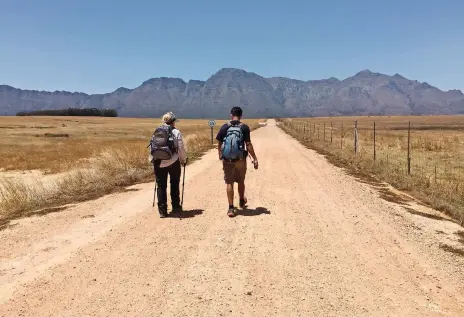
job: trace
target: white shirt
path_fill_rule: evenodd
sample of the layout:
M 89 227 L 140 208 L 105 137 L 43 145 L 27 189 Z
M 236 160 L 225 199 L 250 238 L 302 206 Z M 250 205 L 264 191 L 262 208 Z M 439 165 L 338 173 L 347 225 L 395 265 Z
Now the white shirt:
M 181 132 L 176 128 L 172 130 L 174 138 L 174 144 L 177 149 L 177 153 L 174 153 L 171 159 L 167 160 L 162 160 L 160 165 L 161 169 L 169 166 L 176 162 L 180 157 L 180 163 L 185 163 L 187 156 L 186 150 L 185 149 Z

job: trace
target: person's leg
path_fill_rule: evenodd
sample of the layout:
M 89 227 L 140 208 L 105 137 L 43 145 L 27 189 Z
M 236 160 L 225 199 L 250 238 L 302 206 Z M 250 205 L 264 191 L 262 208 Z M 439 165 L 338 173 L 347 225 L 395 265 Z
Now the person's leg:
M 227 184 L 227 195 L 228 199 L 229 207 L 233 207 L 234 203 L 234 185 L 233 183 L 231 184 Z
M 166 168 L 160 168 L 159 166 L 155 166 L 155 171 L 157 186 L 157 198 L 158 210 L 160 214 L 161 217 L 165 217 L 167 214 L 167 185 L 168 169 Z
M 226 189 L 229 207 L 228 208 L 228 215 L 233 218 L 235 210 L 234 203 L 234 187 L 235 171 L 235 167 L 234 163 L 227 162 L 223 162 L 224 179 L 226 184 Z
M 244 182 L 242 183 L 238 183 L 238 189 L 239 197 L 241 201 L 245 199 L 245 184 Z
M 181 208 L 180 203 L 180 192 L 179 187 L 181 176 L 181 165 L 179 160 L 176 161 L 176 162 L 169 167 L 170 185 L 170 190 L 172 207 L 174 212 L 179 211 L 180 211 Z
M 245 179 L 247 167 L 246 164 L 246 160 L 241 160 L 236 163 L 236 167 L 235 176 L 236 176 L 235 180 L 238 184 L 238 188 L 240 203 L 239 202 L 240 207 L 244 207 L 247 201 L 246 197 L 245 196 Z

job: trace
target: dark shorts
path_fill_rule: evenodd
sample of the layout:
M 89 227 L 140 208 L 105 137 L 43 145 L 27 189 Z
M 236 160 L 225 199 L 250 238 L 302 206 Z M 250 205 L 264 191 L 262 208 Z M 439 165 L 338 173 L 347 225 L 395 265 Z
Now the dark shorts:
M 224 179 L 226 184 L 232 184 L 235 182 L 240 184 L 244 183 L 246 174 L 247 167 L 246 163 L 246 159 L 242 159 L 244 160 L 240 160 L 233 162 L 229 162 L 223 161 L 223 163 Z

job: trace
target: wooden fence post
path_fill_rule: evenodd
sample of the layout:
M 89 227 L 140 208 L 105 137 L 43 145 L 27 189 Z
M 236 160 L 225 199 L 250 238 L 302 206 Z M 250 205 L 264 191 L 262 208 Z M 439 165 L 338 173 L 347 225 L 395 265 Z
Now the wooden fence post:
M 341 124 L 341 139 L 340 137 L 341 141 L 341 150 L 343 150 L 343 142 L 344 136 L 343 121 Z
M 358 151 L 358 133 L 357 120 L 355 121 L 354 134 L 354 150 L 356 154 Z
M 325 121 L 323 126 L 324 130 L 323 135 L 324 139 L 324 143 L 326 140 L 326 125 Z
M 407 157 L 407 161 L 408 175 L 411 175 L 411 164 L 410 147 L 410 140 L 411 124 L 409 120 L 408 129 L 408 142 Z
M 374 142 L 374 161 L 376 161 L 376 124 L 374 121 L 374 132 L 373 136 Z
M 333 123 L 331 122 L 330 140 L 331 144 L 333 143 Z

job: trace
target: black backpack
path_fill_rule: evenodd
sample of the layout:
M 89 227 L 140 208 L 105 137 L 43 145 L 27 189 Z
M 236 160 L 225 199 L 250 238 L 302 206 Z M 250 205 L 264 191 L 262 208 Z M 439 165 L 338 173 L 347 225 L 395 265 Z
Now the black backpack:
M 167 160 L 171 159 L 174 154 L 177 153 L 177 148 L 175 145 L 175 139 L 173 133 L 173 128 L 168 125 L 162 125 L 155 130 L 153 134 L 149 145 L 151 154 L 154 160 Z

